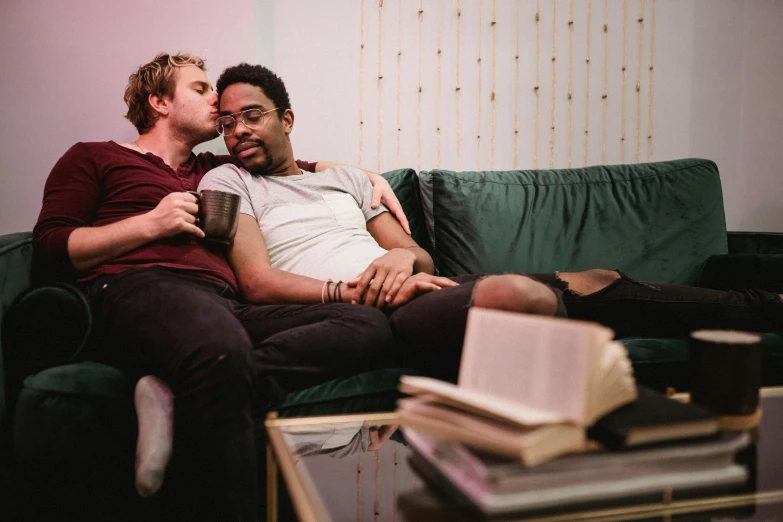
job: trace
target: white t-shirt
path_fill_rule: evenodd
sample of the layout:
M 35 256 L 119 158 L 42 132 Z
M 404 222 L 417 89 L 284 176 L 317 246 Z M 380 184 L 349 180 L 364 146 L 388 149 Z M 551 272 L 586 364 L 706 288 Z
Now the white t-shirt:
M 274 268 L 322 280 L 329 279 L 347 281 L 362 273 L 372 261 L 386 253 L 366 229 L 366 222 L 388 209 L 382 205 L 375 209 L 370 208 L 372 186 L 364 172 L 356 168 L 339 166 L 318 173 L 304 172 L 295 176 L 254 176 L 243 169 L 229 163 L 208 172 L 199 184 L 199 190 L 219 190 L 239 194 L 242 199 L 240 212 L 253 216 L 258 223 L 266 244 Z

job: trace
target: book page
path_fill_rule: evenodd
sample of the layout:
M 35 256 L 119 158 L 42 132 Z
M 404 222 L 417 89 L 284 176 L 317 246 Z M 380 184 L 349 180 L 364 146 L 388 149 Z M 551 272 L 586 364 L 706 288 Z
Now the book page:
M 482 392 L 463 388 L 457 385 L 432 378 L 416 376 L 402 376 L 400 383 L 400 390 L 404 393 L 415 395 L 429 394 L 442 404 L 467 411 L 477 415 L 496 419 L 524 426 L 536 426 L 547 424 L 563 423 L 567 421 L 564 415 L 550 410 L 541 410 L 516 401 L 512 401 Z
M 635 401 L 638 395 L 631 362 L 624 346 L 618 340 L 606 344 L 599 358 L 599 363 L 595 369 L 600 378 L 594 380 L 593 404 L 591 406 L 589 418 L 591 423 L 606 414 L 623 405 Z
M 613 336 L 612 330 L 593 323 L 476 308 L 472 308 L 469 313 L 458 383 L 459 387 L 489 394 L 539 410 L 557 412 L 579 425 L 586 425 L 590 421 L 588 413 L 588 383 L 597 376 L 592 374 L 590 360 L 598 355 L 592 350 L 609 342 Z

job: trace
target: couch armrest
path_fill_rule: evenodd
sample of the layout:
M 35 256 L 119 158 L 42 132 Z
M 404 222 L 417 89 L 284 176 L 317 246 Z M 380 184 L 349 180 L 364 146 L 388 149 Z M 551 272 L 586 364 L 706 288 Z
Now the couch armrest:
M 8 308 L 20 294 L 30 286 L 32 277 L 32 233 L 28 232 L 0 235 L 0 329 L 5 313 Z M 4 351 L 0 340 L 0 426 L 4 420 L 7 403 L 5 393 L 6 388 L 4 362 Z M 4 438 L 3 433 L 0 429 L 0 439 Z
M 756 288 L 778 293 L 783 293 L 783 255 L 761 254 L 731 254 L 727 255 L 714 255 L 708 258 L 702 269 L 697 286 L 722 290 Z
M 17 396 L 26 377 L 46 369 L 79 360 L 92 332 L 92 315 L 88 301 L 80 289 L 67 283 L 53 283 L 26 290 L 11 304 L 2 322 L 2 340 L 6 370 L 6 387 L 9 411 L 13 410 Z
M 783 233 L 767 232 L 728 232 L 728 254 L 783 254 Z

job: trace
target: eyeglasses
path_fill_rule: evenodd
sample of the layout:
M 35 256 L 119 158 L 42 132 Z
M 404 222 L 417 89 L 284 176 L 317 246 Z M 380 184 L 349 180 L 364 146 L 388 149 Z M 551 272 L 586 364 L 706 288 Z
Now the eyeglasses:
M 255 108 L 249 109 L 228 115 L 218 117 L 215 122 L 215 126 L 219 134 L 224 136 L 233 133 L 237 123 L 238 118 L 247 129 L 257 129 L 263 127 L 267 119 L 266 115 L 278 109 L 276 107 L 265 111 Z

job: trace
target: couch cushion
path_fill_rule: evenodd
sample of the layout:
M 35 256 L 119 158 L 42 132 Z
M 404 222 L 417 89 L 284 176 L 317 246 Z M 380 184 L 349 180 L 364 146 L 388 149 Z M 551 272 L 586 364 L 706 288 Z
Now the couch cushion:
M 597 268 L 620 268 L 634 278 L 661 283 L 691 284 L 695 281 L 700 267 L 710 255 L 728 253 L 720 179 L 716 165 L 711 161 L 696 158 L 658 163 L 593 167 L 553 171 L 455 172 L 436 170 L 422 173 L 420 179 L 423 207 L 438 266 L 444 275 L 472 273 L 543 272 Z
M 397 391 L 401 375 L 419 375 L 416 370 L 404 368 L 386 368 L 362 373 L 345 378 L 335 379 L 300 391 L 289 393 L 281 404 L 274 409 L 283 410 L 298 406 L 313 405 L 359 397 Z

